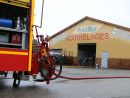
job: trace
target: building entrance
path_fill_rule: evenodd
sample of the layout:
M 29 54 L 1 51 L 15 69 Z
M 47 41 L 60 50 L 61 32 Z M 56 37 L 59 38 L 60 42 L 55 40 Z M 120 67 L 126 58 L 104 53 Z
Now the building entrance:
M 96 43 L 79 43 L 78 46 L 78 57 L 79 63 L 82 67 L 83 66 L 95 67 L 95 60 L 96 56 L 95 58 L 96 54 Z

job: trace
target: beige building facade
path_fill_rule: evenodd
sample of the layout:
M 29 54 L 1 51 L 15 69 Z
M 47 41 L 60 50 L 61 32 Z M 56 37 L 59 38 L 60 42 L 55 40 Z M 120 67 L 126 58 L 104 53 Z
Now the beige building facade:
M 100 20 L 89 17 L 87 17 L 87 16 L 67 27 L 55 34 L 50 37 L 50 48 L 53 52 L 62 53 L 60 54 L 64 55 L 64 63 L 68 65 L 72 65 L 71 64 L 79 66 L 84 66 L 93 67 L 98 66 L 102 68 L 109 68 L 126 69 L 130 69 L 130 28 L 125 27 L 114 24 Z

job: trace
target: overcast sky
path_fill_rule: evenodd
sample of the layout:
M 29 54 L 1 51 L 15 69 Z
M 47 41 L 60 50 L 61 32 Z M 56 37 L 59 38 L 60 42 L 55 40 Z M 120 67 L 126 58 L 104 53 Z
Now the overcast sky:
M 50 36 L 54 34 L 68 26 L 82 18 L 86 16 L 87 16 L 98 19 L 113 23 L 127 27 L 129 27 L 130 29 L 130 0 L 44 0 L 43 23 L 42 29 L 38 31 L 42 32 L 42 34 L 46 35 L 46 34 Z M 39 11 L 36 12 L 39 13 Z M 39 0 L 35 0 L 37 1 Z

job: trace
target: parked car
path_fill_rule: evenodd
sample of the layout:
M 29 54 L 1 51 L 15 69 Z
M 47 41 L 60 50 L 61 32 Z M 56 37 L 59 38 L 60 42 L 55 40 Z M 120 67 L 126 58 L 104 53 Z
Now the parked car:
M 50 52 L 51 55 L 55 56 L 60 60 L 63 65 L 64 63 L 64 55 L 61 54 L 63 53 L 54 52 Z

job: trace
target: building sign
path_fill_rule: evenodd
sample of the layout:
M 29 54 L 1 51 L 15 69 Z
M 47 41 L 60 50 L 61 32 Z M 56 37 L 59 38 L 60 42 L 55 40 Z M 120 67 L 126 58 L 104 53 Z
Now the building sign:
M 84 27 L 79 27 L 77 30 L 78 33 L 91 33 L 95 32 L 97 28 L 95 27 L 97 26 L 88 25 L 90 26 Z
M 94 25 L 96 24 L 92 25 L 81 26 L 77 28 L 75 33 L 81 34 L 82 33 L 95 33 L 96 32 L 101 28 L 102 24 Z
M 115 28 L 112 33 L 112 34 L 122 38 L 123 39 L 125 39 L 130 40 L 130 32 L 125 31 Z
M 68 41 L 79 41 L 92 40 L 102 40 L 109 39 L 109 33 L 97 33 L 93 34 L 75 34 L 71 35 L 66 38 Z

